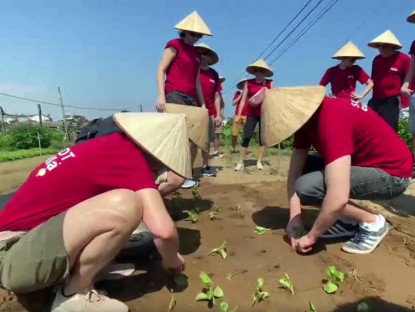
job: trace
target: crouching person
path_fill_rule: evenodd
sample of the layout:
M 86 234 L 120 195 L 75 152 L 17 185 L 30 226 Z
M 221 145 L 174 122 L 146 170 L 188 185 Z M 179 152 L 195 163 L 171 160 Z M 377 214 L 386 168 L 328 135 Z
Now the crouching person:
M 409 183 L 412 172 L 412 158 L 409 149 L 388 124 L 372 110 L 353 100 L 324 98 L 324 90 L 317 87 L 310 88 L 291 88 L 267 91 L 265 110 L 271 113 L 264 126 L 264 140 L 268 146 L 277 144 L 294 133 L 294 150 L 291 160 L 288 177 L 288 192 L 290 212 L 290 220 L 286 230 L 293 248 L 301 253 L 309 252 L 320 237 L 332 238 L 343 237 L 353 237 L 342 246 L 342 250 L 349 253 L 364 254 L 371 253 L 388 233 L 388 225 L 383 216 L 371 213 L 350 202 L 349 198 L 371 200 L 390 199 L 404 192 Z M 302 234 L 304 229 L 301 219 L 301 205 L 321 206 L 321 211 L 308 234 Z M 315 148 L 320 156 L 309 156 L 311 145 Z
M 142 220 L 155 238 L 155 244 L 163 259 L 162 265 L 167 272 L 178 273 L 184 270 L 184 261 L 179 252 L 178 234 L 154 182 L 146 157 L 151 157 L 183 177 L 191 177 L 190 157 L 185 117 L 181 115 L 149 113 L 122 113 L 113 117 L 124 133 L 116 133 L 91 140 L 87 143 L 71 147 L 52 157 L 35 169 L 0 213 L 0 286 L 17 293 L 31 292 L 52 286 L 58 286 L 51 312 L 95 311 L 108 312 L 128 311 L 128 307 L 123 303 L 100 294 L 93 289 L 95 277 L 118 253 Z M 170 153 L 174 148 L 177 153 Z

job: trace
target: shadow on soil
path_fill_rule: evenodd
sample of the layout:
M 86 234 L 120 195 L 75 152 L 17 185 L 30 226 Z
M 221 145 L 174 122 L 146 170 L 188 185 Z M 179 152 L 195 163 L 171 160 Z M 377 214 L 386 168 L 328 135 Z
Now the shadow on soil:
M 201 212 L 209 210 L 213 207 L 213 201 L 208 199 L 199 199 L 187 198 L 179 197 L 181 198 L 164 199 L 164 202 L 171 216 L 174 221 L 178 221 L 188 219 L 188 215 L 182 211 L 186 210 L 190 210 L 188 211 L 195 210 Z
M 410 195 L 404 194 L 401 195 L 391 200 L 387 201 L 372 201 L 375 203 L 381 206 L 390 212 L 396 215 L 403 217 L 415 216 L 415 197 Z
M 358 305 L 363 302 L 367 304 L 369 308 L 368 310 L 363 310 L 361 311 L 386 312 L 407 312 L 414 311 L 415 306 L 411 309 L 400 306 L 393 303 L 387 302 L 378 297 L 368 297 L 357 302 L 343 305 L 332 311 L 333 312 L 354 312 L 358 311 Z

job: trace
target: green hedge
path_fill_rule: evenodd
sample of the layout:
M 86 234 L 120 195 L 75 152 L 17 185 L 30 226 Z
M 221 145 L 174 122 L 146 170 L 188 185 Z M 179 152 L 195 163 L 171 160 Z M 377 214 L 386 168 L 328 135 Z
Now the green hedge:
M 3 162 L 16 160 L 34 157 L 42 155 L 45 155 L 54 154 L 60 151 L 60 149 L 52 148 L 41 149 L 41 155 L 39 149 L 33 149 L 14 151 L 8 151 L 0 153 L 0 162 Z

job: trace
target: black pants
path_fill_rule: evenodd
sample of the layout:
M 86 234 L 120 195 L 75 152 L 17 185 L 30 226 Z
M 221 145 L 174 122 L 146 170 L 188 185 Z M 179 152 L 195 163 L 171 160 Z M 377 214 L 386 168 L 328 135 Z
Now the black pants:
M 372 98 L 368 103 L 368 107 L 372 109 L 381 117 L 397 132 L 398 130 L 398 125 L 400 110 L 400 101 L 398 96 L 396 96 L 383 100 L 377 100 Z
M 403 193 L 409 184 L 410 179 L 392 176 L 380 169 L 367 167 L 351 166 L 351 173 L 350 198 L 364 200 L 371 200 L 390 199 Z M 300 199 L 302 205 L 307 205 L 320 206 L 322 203 L 326 194 L 326 186 L 324 178 L 324 173 L 325 165 L 322 157 L 318 155 L 308 155 L 303 174 L 296 182 L 296 192 Z
M 257 116 L 247 116 L 246 122 L 244 130 L 244 135 L 242 143 L 242 147 L 247 148 L 249 145 L 249 143 L 253 136 L 256 125 L 259 124 L 259 142 L 260 146 L 263 146 L 261 139 L 261 117 Z
M 166 102 L 169 103 L 174 104 L 178 104 L 192 106 L 198 106 L 198 104 L 195 98 L 186 94 L 176 91 L 172 91 L 174 92 L 167 93 L 166 96 Z

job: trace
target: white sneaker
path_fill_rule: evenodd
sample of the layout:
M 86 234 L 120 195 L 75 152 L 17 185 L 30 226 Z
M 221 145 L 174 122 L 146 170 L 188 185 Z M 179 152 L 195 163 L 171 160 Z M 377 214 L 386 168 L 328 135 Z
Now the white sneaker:
M 244 169 L 244 163 L 238 162 L 234 169 L 236 171 L 240 171 Z
M 189 179 L 188 179 L 182 184 L 181 188 L 185 189 L 194 188 L 192 187 L 196 187 L 200 184 L 197 181 Z
M 56 294 L 51 310 L 51 312 L 128 312 L 129 308 L 123 303 L 114 299 L 110 299 L 101 293 L 99 293 L 95 290 L 91 290 L 87 292 L 80 294 L 76 294 L 70 297 L 63 296 L 62 291 L 62 287 L 59 287 Z
M 263 166 L 261 161 L 260 163 L 259 160 L 256 165 L 257 169 L 259 170 L 263 170 Z

